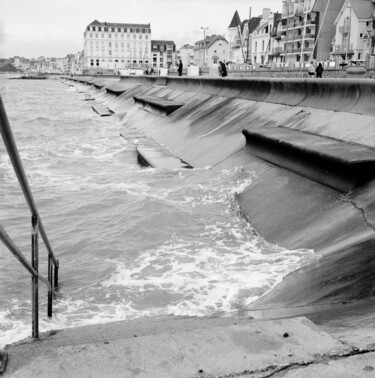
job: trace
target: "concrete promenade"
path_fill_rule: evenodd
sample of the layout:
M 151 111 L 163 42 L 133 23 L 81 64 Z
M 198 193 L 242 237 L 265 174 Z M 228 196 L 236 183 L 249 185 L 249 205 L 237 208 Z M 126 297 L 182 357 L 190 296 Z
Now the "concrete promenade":
M 317 322 L 323 322 L 324 326 L 319 327 L 305 317 L 274 320 L 257 320 L 245 313 L 231 317 L 217 318 L 180 318 L 168 317 L 104 324 L 52 332 L 42 336 L 40 342 L 23 341 L 8 348 L 9 360 L 6 377 L 39 377 L 43 378 L 78 377 L 164 377 L 188 378 L 239 377 L 375 377 L 375 333 L 369 327 L 374 320 L 362 315 L 358 307 L 348 327 L 347 321 L 351 316 L 344 316 L 345 320 L 332 320 L 331 316 L 318 315 Z

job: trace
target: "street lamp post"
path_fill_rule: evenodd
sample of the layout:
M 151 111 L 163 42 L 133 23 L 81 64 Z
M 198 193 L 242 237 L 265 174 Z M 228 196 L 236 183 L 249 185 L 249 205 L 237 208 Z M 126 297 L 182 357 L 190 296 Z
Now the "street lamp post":
M 205 50 L 206 46 L 205 46 L 206 30 L 210 29 L 207 27 L 201 27 L 201 29 L 203 29 L 204 36 L 203 41 L 203 66 L 207 65 L 206 64 L 206 57 Z
M 352 8 L 350 4 L 349 5 L 348 3 L 347 8 L 349 8 L 350 15 L 349 16 L 348 34 L 348 35 L 347 39 L 348 37 L 346 52 L 345 62 L 348 63 L 348 55 L 350 44 L 351 26 L 351 12 Z

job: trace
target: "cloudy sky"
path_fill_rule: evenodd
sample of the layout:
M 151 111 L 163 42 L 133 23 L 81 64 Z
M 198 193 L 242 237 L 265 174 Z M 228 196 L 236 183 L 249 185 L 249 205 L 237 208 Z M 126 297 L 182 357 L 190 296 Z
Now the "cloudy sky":
M 63 57 L 70 53 L 75 53 L 83 49 L 83 33 L 86 26 L 94 20 L 123 23 L 151 23 L 152 39 L 166 39 L 175 41 L 178 48 L 187 43 L 192 43 L 203 38 L 203 32 L 200 27 L 209 27 L 207 34 L 225 34 L 235 10 L 238 10 L 241 20 L 248 18 L 250 6 L 252 10 L 252 16 L 260 15 L 264 7 L 269 7 L 273 11 L 281 11 L 282 0 L 129 0 L 0 0 L 0 58 L 6 58 L 18 55 L 29 58 L 36 58 L 40 56 L 51 57 Z

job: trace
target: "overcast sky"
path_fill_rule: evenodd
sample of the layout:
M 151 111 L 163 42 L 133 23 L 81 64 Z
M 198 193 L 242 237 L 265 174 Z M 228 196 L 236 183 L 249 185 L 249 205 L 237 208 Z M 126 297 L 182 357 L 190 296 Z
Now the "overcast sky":
M 87 25 L 96 19 L 101 22 L 134 23 L 151 23 L 152 39 L 162 39 L 173 40 L 178 48 L 187 43 L 192 43 L 203 38 L 203 32 L 200 27 L 209 27 L 207 34 L 225 34 L 235 11 L 238 10 L 241 20 L 248 18 L 250 6 L 252 10 L 252 16 L 257 16 L 261 14 L 263 8 L 268 7 L 274 12 L 281 11 L 282 0 L 145 0 L 0 0 L 0 58 L 6 58 L 16 56 L 22 56 L 27 58 L 50 57 L 63 57 L 70 53 L 75 53 L 83 49 L 83 33 Z

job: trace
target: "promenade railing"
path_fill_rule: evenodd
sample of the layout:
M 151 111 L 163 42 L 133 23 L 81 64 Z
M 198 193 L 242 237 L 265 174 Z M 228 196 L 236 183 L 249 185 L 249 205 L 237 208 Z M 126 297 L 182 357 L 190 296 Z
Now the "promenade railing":
M 0 239 L 9 250 L 21 263 L 28 271 L 32 277 L 32 338 L 39 339 L 39 290 L 38 286 L 39 280 L 47 286 L 48 290 L 48 295 L 47 316 L 52 318 L 52 311 L 53 293 L 58 290 L 58 279 L 59 261 L 55 258 L 41 219 L 28 182 L 11 129 L 1 96 L 0 97 L 0 132 L 21 188 L 31 213 L 31 223 L 32 227 L 31 238 L 31 264 L 15 244 L 7 233 L 2 225 L 0 225 Z M 41 235 L 48 252 L 48 279 L 39 274 L 39 234 Z

